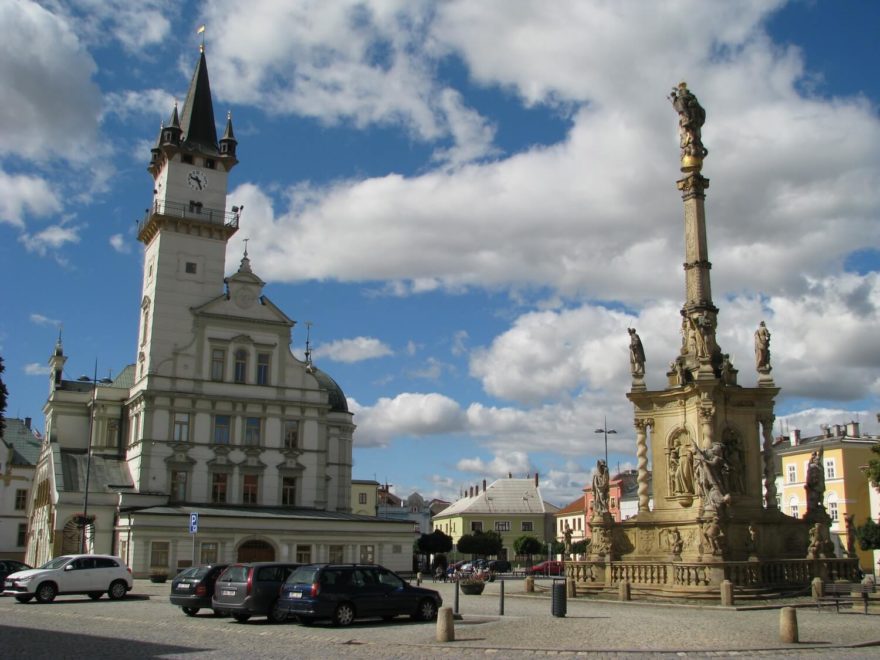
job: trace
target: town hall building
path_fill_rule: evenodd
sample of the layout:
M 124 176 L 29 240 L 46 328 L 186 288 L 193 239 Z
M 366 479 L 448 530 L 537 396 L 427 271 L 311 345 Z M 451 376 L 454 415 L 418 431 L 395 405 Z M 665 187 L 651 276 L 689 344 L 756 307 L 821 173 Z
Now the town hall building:
M 381 563 L 395 570 L 410 570 L 412 553 L 412 523 L 351 514 L 353 418 L 340 385 L 310 361 L 297 359 L 290 350 L 293 321 L 263 293 L 264 283 L 255 272 L 246 248 L 236 271 L 226 278 L 226 245 L 242 223 L 242 208 L 227 209 L 228 176 L 238 162 L 231 116 L 218 140 L 205 55 L 203 47 L 181 113 L 176 105 L 151 152 L 152 204 L 138 228 L 138 239 L 144 244 L 143 283 L 138 302 L 140 313 L 135 361 L 111 380 L 67 379 L 64 374 L 65 354 L 61 336 L 49 361 L 51 371 L 43 443 L 35 471 L 29 514 L 26 562 L 36 566 L 59 554 L 86 551 L 119 554 L 138 576 L 173 572 L 192 563 L 263 560 Z

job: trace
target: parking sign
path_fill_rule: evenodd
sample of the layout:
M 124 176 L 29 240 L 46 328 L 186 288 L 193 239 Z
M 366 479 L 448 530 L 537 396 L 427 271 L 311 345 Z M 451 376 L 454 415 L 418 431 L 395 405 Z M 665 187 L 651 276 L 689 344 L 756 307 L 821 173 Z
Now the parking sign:
M 199 514 L 194 512 L 190 514 L 190 518 L 189 529 L 190 533 L 195 534 L 198 530 Z

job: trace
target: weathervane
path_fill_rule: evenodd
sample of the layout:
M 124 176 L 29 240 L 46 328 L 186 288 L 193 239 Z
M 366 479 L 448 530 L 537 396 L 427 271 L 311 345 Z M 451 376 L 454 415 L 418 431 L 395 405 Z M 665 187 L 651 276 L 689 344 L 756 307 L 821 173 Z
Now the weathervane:
M 310 333 L 313 322 L 307 320 L 305 323 L 307 330 L 307 337 L 305 345 L 305 350 L 306 366 L 307 370 L 311 372 L 314 368 L 312 363 L 311 352 Z

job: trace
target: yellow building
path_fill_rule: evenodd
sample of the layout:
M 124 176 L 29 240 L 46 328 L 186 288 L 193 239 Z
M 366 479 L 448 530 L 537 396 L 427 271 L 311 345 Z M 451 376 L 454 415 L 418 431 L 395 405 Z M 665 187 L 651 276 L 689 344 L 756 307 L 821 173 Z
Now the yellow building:
M 433 518 L 433 528 L 452 537 L 454 546 L 462 536 L 477 531 L 485 532 L 491 530 L 501 534 L 503 546 L 499 559 L 515 559 L 513 542 L 522 535 L 531 535 L 545 543 L 555 537 L 555 514 L 559 508 L 544 501 L 540 493 L 538 475 L 533 478 L 519 479 L 510 478 L 497 480 L 488 486 L 484 479 L 481 492 L 480 486 L 471 487 L 465 495 Z
M 847 546 L 846 517 L 853 514 L 855 527 L 862 525 L 870 515 L 870 483 L 861 468 L 866 465 L 872 456 L 871 447 L 878 442 L 878 438 L 861 435 L 858 422 L 851 422 L 846 425 L 839 425 L 823 428 L 823 435 L 802 438 L 799 431 L 792 431 L 788 447 L 776 449 L 781 462 L 781 487 L 778 498 L 782 512 L 795 517 L 803 517 L 807 510 L 805 483 L 808 464 L 814 452 L 819 452 L 825 472 L 824 506 L 832 521 L 831 536 L 838 556 L 843 556 Z M 861 551 L 855 541 L 855 546 L 861 569 L 866 572 L 873 572 L 873 552 Z
M 352 487 L 351 494 L 351 512 L 358 515 L 377 516 L 378 504 L 378 492 L 380 484 L 374 480 L 359 480 L 353 479 L 351 483 Z

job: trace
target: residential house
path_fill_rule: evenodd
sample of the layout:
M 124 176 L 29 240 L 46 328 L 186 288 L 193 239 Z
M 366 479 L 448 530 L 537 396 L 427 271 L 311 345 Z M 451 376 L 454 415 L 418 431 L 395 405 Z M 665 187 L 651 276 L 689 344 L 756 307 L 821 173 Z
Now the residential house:
M 7 417 L 0 447 L 0 527 L 0 559 L 15 559 L 20 561 L 24 559 L 27 536 L 27 510 L 35 467 L 42 443 L 40 434 L 33 428 L 31 418 L 20 419 Z

